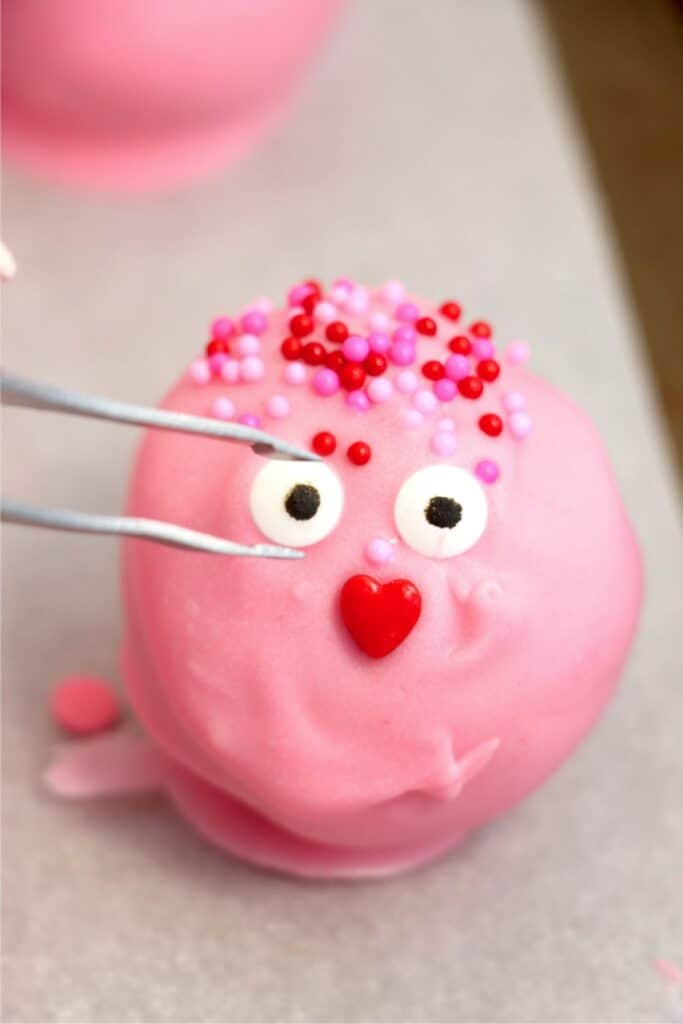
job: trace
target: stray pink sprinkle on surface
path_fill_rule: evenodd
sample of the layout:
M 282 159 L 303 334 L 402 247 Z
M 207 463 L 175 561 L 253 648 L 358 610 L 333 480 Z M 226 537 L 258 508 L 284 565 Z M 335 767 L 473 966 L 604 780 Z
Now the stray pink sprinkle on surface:
M 509 344 L 505 352 L 505 358 L 509 365 L 523 365 L 529 358 L 530 354 L 530 347 L 528 343 L 524 341 L 514 341 Z
M 240 378 L 240 365 L 238 360 L 231 357 L 228 357 L 223 363 L 220 370 L 220 377 L 227 383 L 237 383 Z
M 660 958 L 654 961 L 654 965 L 661 975 L 678 985 L 683 985 L 683 970 L 671 962 L 665 959 Z
M 232 420 L 237 412 L 234 403 L 228 396 L 218 396 L 214 401 L 211 408 L 212 415 L 216 418 L 223 420 Z
M 268 415 L 275 419 L 282 419 L 287 417 L 291 412 L 291 404 L 288 398 L 284 395 L 274 394 L 266 401 L 266 410 Z
M 307 378 L 307 370 L 305 365 L 299 361 L 294 361 L 286 366 L 284 373 L 284 377 L 287 383 L 297 385 L 304 383 Z
M 432 451 L 437 455 L 446 456 L 450 456 L 456 451 L 457 445 L 456 437 L 454 432 L 450 430 L 441 430 L 433 434 L 430 442 Z
M 95 676 L 72 676 L 60 681 L 54 688 L 50 697 L 51 712 L 56 723 L 66 731 L 79 736 L 86 736 L 111 727 L 117 722 L 121 714 L 121 708 L 117 695 L 109 683 Z
M 211 379 L 211 369 L 207 358 L 198 358 L 191 363 L 188 371 L 191 379 L 195 384 L 201 385 L 208 384 Z

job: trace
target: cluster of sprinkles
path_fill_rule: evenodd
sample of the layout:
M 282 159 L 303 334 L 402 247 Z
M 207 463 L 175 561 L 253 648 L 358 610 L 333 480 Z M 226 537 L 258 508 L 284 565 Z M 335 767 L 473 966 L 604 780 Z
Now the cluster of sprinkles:
M 514 440 L 524 440 L 533 426 L 521 391 L 495 391 L 496 408 L 487 393 L 489 386 L 498 381 L 503 370 L 496 351 L 491 324 L 481 319 L 462 327 L 462 306 L 453 300 L 444 301 L 433 315 L 424 314 L 415 302 L 408 300 L 403 283 L 389 280 L 374 293 L 346 278 L 339 278 L 326 293 L 318 280 L 306 280 L 289 289 L 286 326 L 277 344 L 283 364 L 283 382 L 289 385 L 308 385 L 312 393 L 323 400 L 341 396 L 349 409 L 362 414 L 397 397 L 401 402 L 398 421 L 407 428 L 418 427 L 439 410 L 446 413 L 452 401 L 482 402 L 482 410 L 476 421 L 480 432 L 492 441 L 507 432 Z M 204 354 L 189 366 L 190 377 L 198 386 L 217 380 L 229 385 L 249 384 L 264 379 L 263 337 L 272 326 L 273 303 L 262 297 L 236 319 L 221 315 L 212 322 Z M 238 412 L 237 402 L 230 394 L 215 397 L 210 412 L 216 417 L 259 428 L 263 415 L 274 420 L 286 419 L 293 410 L 288 395 L 277 392 L 266 398 L 260 411 Z M 439 415 L 429 441 L 431 451 L 438 456 L 451 457 L 458 447 L 455 419 L 447 415 Z M 311 439 L 311 449 L 321 456 L 331 456 L 337 448 L 337 437 L 323 428 Z M 373 455 L 368 443 L 358 439 L 346 447 L 346 458 L 357 467 L 367 464 Z M 497 461 L 482 457 L 472 468 L 485 484 L 494 484 L 501 474 Z M 506 346 L 505 361 L 510 366 L 522 365 L 530 357 L 527 342 L 517 341 Z M 433 342 L 434 349 L 423 362 L 418 356 L 418 341 Z

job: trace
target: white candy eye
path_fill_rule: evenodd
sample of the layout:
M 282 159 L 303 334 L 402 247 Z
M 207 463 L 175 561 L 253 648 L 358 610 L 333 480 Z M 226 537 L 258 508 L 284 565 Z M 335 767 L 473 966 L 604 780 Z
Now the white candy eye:
M 394 507 L 395 524 L 401 537 L 416 552 L 433 558 L 448 558 L 465 552 L 479 540 L 485 528 L 488 513 L 487 500 L 482 487 L 470 473 L 456 466 L 433 465 L 419 470 L 406 479 L 398 492 Z
M 253 482 L 250 495 L 250 509 L 254 521 L 263 534 L 274 542 L 291 547 L 305 547 L 315 544 L 330 534 L 339 521 L 343 507 L 343 490 L 339 479 L 329 467 L 322 463 L 270 460 L 262 467 Z

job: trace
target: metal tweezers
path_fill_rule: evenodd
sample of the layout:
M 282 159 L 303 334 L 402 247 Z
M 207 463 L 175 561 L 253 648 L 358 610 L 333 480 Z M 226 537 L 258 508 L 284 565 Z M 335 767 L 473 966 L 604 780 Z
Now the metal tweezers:
M 70 392 L 20 379 L 5 373 L 0 373 L 0 396 L 4 405 L 60 412 L 128 424 L 182 432 L 247 444 L 258 454 L 275 458 L 312 461 L 319 461 L 318 456 L 251 427 L 155 408 L 124 403 L 83 393 Z M 249 546 L 166 522 L 145 518 L 86 514 L 69 510 L 37 507 L 2 499 L 1 518 L 4 522 L 78 532 L 127 536 L 156 541 L 170 546 L 218 554 L 293 559 L 303 558 L 303 552 L 290 548 L 265 544 Z

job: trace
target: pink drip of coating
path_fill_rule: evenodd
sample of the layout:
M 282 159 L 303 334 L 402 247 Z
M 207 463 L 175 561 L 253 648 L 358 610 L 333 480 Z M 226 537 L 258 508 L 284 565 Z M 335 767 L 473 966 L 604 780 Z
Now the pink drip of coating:
M 234 418 L 236 411 L 234 402 L 228 396 L 218 396 L 214 401 L 211 408 L 212 415 L 216 418 L 222 420 L 230 420 Z
M 227 340 L 233 335 L 235 328 L 232 319 L 226 316 L 221 316 L 214 319 L 210 326 L 210 333 L 212 340 Z
M 208 360 L 202 357 L 195 360 L 190 364 L 188 372 L 191 379 L 195 384 L 200 385 L 208 384 L 211 378 L 211 371 Z
M 268 415 L 275 419 L 283 419 L 290 415 L 291 411 L 291 404 L 287 396 L 276 394 L 270 397 L 266 403 L 266 410 Z
M 433 434 L 430 442 L 432 451 L 437 455 L 446 456 L 453 455 L 457 447 L 457 440 L 453 431 L 449 430 L 439 430 Z
M 374 537 L 365 546 L 364 553 L 367 560 L 371 564 L 376 566 L 385 565 L 392 561 L 394 553 L 394 547 L 389 539 L 382 537 Z

